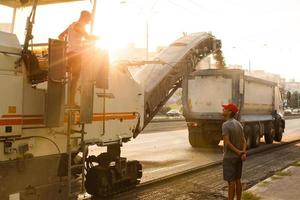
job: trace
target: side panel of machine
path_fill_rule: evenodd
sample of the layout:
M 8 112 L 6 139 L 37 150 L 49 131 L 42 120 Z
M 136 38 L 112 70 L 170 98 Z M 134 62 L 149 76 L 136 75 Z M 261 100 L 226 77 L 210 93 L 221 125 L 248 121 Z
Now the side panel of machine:
M 88 134 L 85 136 L 86 142 L 99 142 L 104 145 L 111 143 L 117 143 L 125 139 L 131 138 L 134 134 L 135 129 L 143 124 L 144 98 L 143 88 L 132 79 L 130 73 L 126 69 L 124 70 L 115 68 L 111 68 L 109 72 L 109 89 L 105 89 L 95 88 L 94 92 L 93 115 L 93 122 L 90 124 L 86 124 L 86 130 Z
M 46 111 L 46 127 L 58 127 L 63 125 L 64 121 L 64 115 L 65 93 L 65 86 L 64 82 L 66 72 L 65 63 L 66 63 L 65 58 L 65 43 L 61 41 L 53 40 L 49 39 L 49 64 L 48 81 L 48 85 Z
M 8 55 L 2 54 L 0 52 L 0 68 L 3 70 L 10 70 L 14 68 L 15 67 L 15 63 L 19 58 L 19 56 L 12 55 Z
M 9 137 L 21 134 L 21 130 L 23 121 L 22 119 L 23 111 L 23 76 L 16 71 L 16 62 L 20 57 L 21 47 L 17 38 L 15 34 L 8 33 L 0 31 L 0 67 L 1 71 L 0 76 L 0 80 L 3 82 L 0 86 L 1 99 L 0 110 L 0 138 Z M 1 161 L 3 158 L 0 159 Z
M 29 128 L 44 127 L 45 125 L 44 114 L 45 116 L 45 103 L 46 89 L 37 88 L 32 86 L 25 77 L 24 79 L 23 86 L 23 117 L 27 119 L 28 119 L 32 120 L 25 124 L 23 124 L 23 128 Z
M 60 155 L 52 155 L 48 156 L 44 156 L 35 158 L 20 158 L 17 160 L 7 161 L 0 165 L 0 182 L 3 184 L 0 184 L 0 200 L 17 199 L 22 199 L 26 200 L 39 199 L 47 200 L 62 199 L 67 199 L 66 192 L 66 181 L 60 177 L 58 175 L 59 162 L 61 157 Z
M 23 110 L 23 77 L 19 75 L 0 75 L 0 80 L 5 84 L 0 84 L 0 92 L 2 95 L 0 107 L 0 112 L 1 116 L 0 121 L 0 137 L 8 137 L 21 134 L 21 130 L 23 122 L 22 118 Z

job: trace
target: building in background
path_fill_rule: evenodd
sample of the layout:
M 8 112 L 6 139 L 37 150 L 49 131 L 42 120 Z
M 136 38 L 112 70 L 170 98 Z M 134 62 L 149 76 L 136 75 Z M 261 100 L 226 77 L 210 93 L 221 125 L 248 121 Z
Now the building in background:
M 246 71 L 246 74 L 252 76 L 263 79 L 274 82 L 281 84 L 284 84 L 285 83 L 285 79 L 283 78 L 278 74 L 277 74 L 266 72 L 263 70 L 253 70 L 251 71 Z
M 232 69 L 238 69 L 242 70 L 242 65 L 234 64 L 230 64 L 226 66 L 227 68 Z
M 124 48 L 116 49 L 114 52 L 114 56 L 113 56 L 115 61 L 141 61 L 146 60 L 146 56 L 147 52 L 146 48 L 136 48 L 134 44 L 130 44 L 128 47 Z M 156 52 L 148 52 L 149 60 L 152 60 L 155 56 L 158 53 Z
M 300 92 L 300 82 L 296 82 L 295 80 L 292 80 L 285 82 L 285 88 L 286 90 L 292 92 L 290 93 L 296 92 L 294 91 Z

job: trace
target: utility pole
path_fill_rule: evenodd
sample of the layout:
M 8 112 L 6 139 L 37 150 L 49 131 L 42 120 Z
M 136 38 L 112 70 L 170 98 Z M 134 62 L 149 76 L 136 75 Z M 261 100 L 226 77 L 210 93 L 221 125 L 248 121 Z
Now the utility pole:
M 146 29 L 145 33 L 146 39 L 146 48 L 145 57 L 146 59 L 144 60 L 149 61 L 149 21 L 150 17 L 149 16 L 145 16 L 146 20 L 145 23 L 146 21 Z M 153 4 L 151 8 L 150 12 L 151 14 L 154 8 L 158 2 L 160 0 L 156 0 Z M 129 3 L 125 0 L 119 2 L 122 4 L 126 4 Z M 142 8 L 139 9 L 142 11 Z M 140 7 L 139 5 L 138 7 Z
M 251 71 L 251 58 L 249 54 L 249 52 L 248 52 L 243 48 L 235 46 L 233 46 L 232 49 L 240 49 L 241 50 L 249 56 L 247 56 L 248 58 L 248 69 L 250 73 Z M 266 47 L 268 46 L 268 44 L 264 44 L 261 46 Z
M 93 1 L 92 16 L 92 20 L 90 28 L 90 33 L 93 34 L 94 28 L 95 16 L 97 5 L 97 0 L 95 0 Z
M 146 61 L 150 60 L 149 59 L 149 27 L 148 20 L 146 20 Z
M 16 20 L 16 16 L 17 8 L 14 8 L 13 10 L 13 14 L 11 26 L 10 31 L 12 34 L 14 32 L 14 28 Z
M 251 72 L 251 59 L 249 57 L 249 61 L 248 66 L 249 72 Z

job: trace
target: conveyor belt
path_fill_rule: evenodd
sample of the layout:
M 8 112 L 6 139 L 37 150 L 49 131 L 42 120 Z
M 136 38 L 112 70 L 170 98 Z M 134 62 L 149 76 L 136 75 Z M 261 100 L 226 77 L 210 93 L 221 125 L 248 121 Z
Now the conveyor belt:
M 144 127 L 148 124 L 166 102 L 181 85 L 181 82 L 184 75 L 193 71 L 199 61 L 208 55 L 213 53 L 215 58 L 219 64 L 219 66 L 223 66 L 223 58 L 220 49 L 222 43 L 209 33 L 202 32 L 200 33 L 195 33 L 188 35 L 186 35 L 177 40 L 168 47 L 159 53 L 155 60 L 161 61 L 161 64 L 149 64 L 142 66 L 140 70 L 134 75 L 134 79 L 144 86 L 145 94 L 145 106 Z

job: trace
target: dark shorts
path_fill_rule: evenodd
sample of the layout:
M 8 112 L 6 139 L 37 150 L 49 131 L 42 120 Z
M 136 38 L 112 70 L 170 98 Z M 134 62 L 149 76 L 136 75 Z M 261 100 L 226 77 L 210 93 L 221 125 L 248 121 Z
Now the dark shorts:
M 242 173 L 242 167 L 243 163 L 241 159 L 238 157 L 236 158 L 224 158 L 223 161 L 223 177 L 225 181 L 234 181 L 240 179 L 241 179 Z

